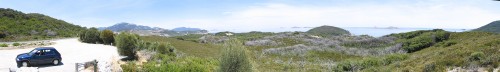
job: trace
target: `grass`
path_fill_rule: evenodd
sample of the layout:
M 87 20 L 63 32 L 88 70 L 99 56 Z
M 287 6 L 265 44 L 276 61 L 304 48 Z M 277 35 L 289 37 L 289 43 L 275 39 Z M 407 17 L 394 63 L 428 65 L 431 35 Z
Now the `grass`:
M 144 36 L 140 38 L 144 40 L 144 41 L 157 42 L 167 42 L 174 46 L 175 48 L 175 50 L 182 52 L 188 55 L 189 56 L 194 56 L 204 58 L 215 58 L 219 56 L 220 49 L 222 46 L 220 45 L 200 43 L 189 41 L 179 40 L 174 38 L 170 38 L 158 36 Z

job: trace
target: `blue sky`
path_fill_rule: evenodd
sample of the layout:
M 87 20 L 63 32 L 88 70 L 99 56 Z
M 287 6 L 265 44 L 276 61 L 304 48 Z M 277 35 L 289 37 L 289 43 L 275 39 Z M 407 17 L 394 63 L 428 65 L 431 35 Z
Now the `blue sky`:
M 232 30 L 241 31 L 247 31 L 277 29 L 284 27 L 312 27 L 324 25 L 328 25 L 342 27 L 386 27 L 390 26 L 401 27 L 436 28 L 465 28 L 467 29 L 476 28 L 496 20 L 500 20 L 500 1 L 486 0 L 0 0 L 0 8 L 10 8 L 27 13 L 40 13 L 78 25 L 89 27 L 99 27 L 110 26 L 117 23 L 126 22 L 142 25 L 159 27 L 170 29 L 177 27 L 194 27 L 217 31 Z

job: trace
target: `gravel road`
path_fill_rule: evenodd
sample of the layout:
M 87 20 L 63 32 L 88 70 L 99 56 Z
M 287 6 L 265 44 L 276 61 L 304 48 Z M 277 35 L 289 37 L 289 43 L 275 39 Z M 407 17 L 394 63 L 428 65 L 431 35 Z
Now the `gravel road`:
M 116 47 L 107 45 L 97 44 L 92 44 L 82 43 L 77 40 L 77 38 L 72 38 L 70 39 L 66 39 L 56 40 L 53 42 L 57 43 L 46 47 L 54 47 L 61 53 L 62 57 L 62 61 L 63 65 L 54 66 L 46 65 L 38 67 L 30 67 L 28 68 L 35 69 L 36 69 L 41 72 L 74 72 L 75 70 L 75 63 L 81 63 L 94 60 L 98 60 L 101 68 L 101 66 L 104 67 L 99 71 L 109 71 L 111 70 L 104 68 L 112 65 L 102 65 L 103 64 L 111 64 L 111 62 L 115 58 L 119 57 L 118 53 L 117 52 Z M 28 52 L 32 50 L 34 48 L 28 48 L 26 49 L 2 50 L 0 50 L 0 72 L 8 72 L 10 67 L 10 69 L 17 69 L 15 61 L 15 57 L 19 54 Z

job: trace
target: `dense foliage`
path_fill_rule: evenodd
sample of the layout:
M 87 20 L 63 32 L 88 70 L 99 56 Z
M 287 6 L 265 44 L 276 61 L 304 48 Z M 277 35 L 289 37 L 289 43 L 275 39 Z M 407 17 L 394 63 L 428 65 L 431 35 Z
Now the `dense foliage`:
M 316 35 L 324 37 L 336 36 L 341 35 L 350 35 L 350 32 L 341 28 L 336 27 L 332 26 L 325 26 L 327 25 L 323 26 L 317 27 L 307 31 L 307 33 L 314 35 Z
M 74 25 L 69 23 L 62 20 L 59 20 L 42 14 L 34 13 L 28 13 L 28 14 L 18 11 L 12 9 L 0 8 L 0 41 L 8 41 L 29 40 L 33 40 L 44 39 L 60 37 L 72 37 L 77 36 L 77 32 L 84 30 L 84 28 L 77 25 Z
M 139 39 L 138 35 L 124 32 L 123 32 L 119 34 L 115 37 L 115 41 L 118 52 L 121 55 L 126 56 L 130 58 L 135 58 L 136 52 L 137 46 L 138 48 L 138 43 L 140 39 Z
M 104 30 L 100 32 L 100 36 L 99 36 L 103 43 L 103 44 L 112 45 L 110 44 L 114 43 L 114 35 L 113 31 L 109 30 Z
M 445 31 L 441 29 L 436 29 L 432 30 L 424 30 L 409 32 L 406 33 L 392 34 L 388 36 L 393 36 L 399 38 L 398 42 L 404 43 L 403 44 L 403 49 L 409 52 L 414 52 L 428 47 L 432 46 L 437 43 L 441 42 L 448 39 L 450 35 L 450 32 Z
M 480 31 L 487 32 L 500 33 L 500 20 L 496 21 L 495 21 L 488 24 L 479 28 L 472 30 L 475 31 Z
M 90 29 L 82 31 L 81 33 L 80 31 L 80 41 L 87 43 L 93 43 L 95 44 L 102 43 L 102 39 L 98 36 L 100 36 L 100 32 L 96 29 L 98 28 L 90 28 Z

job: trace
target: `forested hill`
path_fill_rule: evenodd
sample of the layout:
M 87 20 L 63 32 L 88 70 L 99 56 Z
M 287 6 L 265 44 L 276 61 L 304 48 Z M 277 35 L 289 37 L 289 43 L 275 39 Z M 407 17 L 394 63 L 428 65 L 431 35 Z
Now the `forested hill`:
M 31 40 L 36 40 L 53 38 L 60 37 L 71 37 L 76 36 L 79 31 L 86 29 L 80 26 L 71 24 L 62 20 L 56 19 L 42 14 L 36 13 L 25 13 L 15 10 L 7 8 L 0 8 L 0 41 L 10 41 Z

